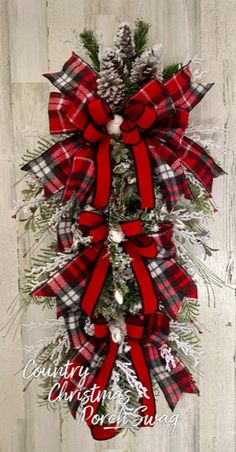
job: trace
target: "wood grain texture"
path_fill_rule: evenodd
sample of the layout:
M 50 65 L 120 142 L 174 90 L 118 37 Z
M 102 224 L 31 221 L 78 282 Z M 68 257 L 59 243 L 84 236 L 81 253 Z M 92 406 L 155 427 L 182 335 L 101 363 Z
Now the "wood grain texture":
M 151 23 L 151 41 L 163 43 L 165 63 L 185 60 L 196 55 L 207 60 L 203 68 L 208 70 L 207 80 L 215 80 L 215 85 L 194 113 L 194 121 L 209 126 L 217 126 L 225 130 L 222 142 L 231 144 L 231 150 L 223 154 L 215 150 L 215 158 L 222 162 L 229 176 L 215 180 L 214 195 L 219 212 L 210 226 L 212 237 L 210 245 L 221 250 L 212 258 L 207 261 L 207 265 L 225 280 L 235 285 L 234 259 L 235 255 L 235 183 L 236 63 L 236 12 L 234 0 L 117 0 L 0 0 L 1 19 L 0 38 L 0 122 L 1 140 L 0 171 L 1 175 L 0 208 L 1 219 L 0 244 L 1 319 L 4 324 L 8 319 L 7 309 L 18 290 L 18 273 L 22 281 L 24 267 L 30 262 L 22 256 L 33 240 L 21 230 L 11 218 L 14 198 L 20 198 L 21 183 L 15 190 L 14 183 L 20 176 L 19 165 L 20 157 L 26 147 L 33 146 L 35 138 L 24 138 L 21 131 L 28 127 L 32 127 L 41 133 L 47 133 L 47 105 L 49 85 L 40 75 L 47 70 L 57 70 L 70 55 L 72 44 L 64 42 L 71 38 L 73 29 L 80 31 L 85 27 L 95 29 L 99 36 L 103 35 L 104 46 L 111 46 L 116 28 L 120 21 L 126 20 L 133 24 L 136 17 L 142 17 Z M 32 320 L 40 320 L 50 315 L 32 306 L 22 320 L 22 325 L 13 343 L 10 336 L 2 340 L 0 345 L 1 373 L 0 452 L 75 452 L 79 451 L 134 452 L 233 452 L 235 448 L 235 304 L 234 291 L 226 288 L 215 290 L 216 300 L 208 306 L 206 289 L 200 286 L 201 320 L 206 327 L 202 336 L 202 344 L 209 357 L 202 363 L 201 371 L 205 374 L 199 380 L 201 397 L 184 395 L 176 410 L 181 419 L 173 435 L 169 435 L 165 425 L 159 425 L 152 429 L 143 429 L 135 437 L 131 435 L 119 436 L 108 442 L 96 442 L 92 440 L 86 426 L 78 428 L 71 417 L 60 412 L 52 413 L 43 408 L 38 408 L 36 400 L 37 386 L 34 382 L 26 392 L 22 392 L 23 385 L 21 375 L 12 376 L 23 364 L 23 343 L 32 344 L 45 332 L 39 331 L 29 332 L 24 324 Z M 170 414 L 161 396 L 156 410 L 161 414 Z

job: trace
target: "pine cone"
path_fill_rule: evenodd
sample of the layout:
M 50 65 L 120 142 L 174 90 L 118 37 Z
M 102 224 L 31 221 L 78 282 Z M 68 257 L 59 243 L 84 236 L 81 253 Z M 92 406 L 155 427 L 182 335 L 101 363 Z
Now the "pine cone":
M 117 33 L 115 40 L 115 45 L 121 57 L 125 59 L 130 59 L 133 57 L 134 53 L 134 49 L 132 33 L 129 24 L 125 22 L 124 22 L 120 24 L 118 28 Z
M 97 91 L 98 95 L 106 101 L 110 107 L 113 112 L 118 112 L 122 107 L 124 100 L 126 96 L 125 87 L 123 80 L 123 77 L 125 72 L 123 63 L 119 56 L 111 49 L 106 49 L 103 53 L 101 59 L 101 67 L 102 69 L 97 79 L 98 88 Z
M 152 49 L 148 49 L 143 52 L 140 56 L 136 58 L 131 71 L 131 83 L 140 83 L 145 82 L 151 79 L 156 79 L 162 82 L 162 68 L 160 60 L 161 54 L 161 46 L 156 44 Z

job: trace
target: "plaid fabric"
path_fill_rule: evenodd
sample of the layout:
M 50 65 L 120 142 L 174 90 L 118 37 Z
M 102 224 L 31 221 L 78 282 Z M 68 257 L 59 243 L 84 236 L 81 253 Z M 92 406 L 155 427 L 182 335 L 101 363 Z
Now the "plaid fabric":
M 79 352 L 77 356 L 75 361 L 75 365 L 81 365 L 80 363 L 84 362 L 83 366 L 89 368 L 89 374 L 85 381 L 85 384 L 82 389 L 84 391 L 90 388 L 94 385 L 96 377 L 101 369 L 103 362 L 107 352 L 107 344 L 103 342 L 99 348 L 94 347 L 94 353 L 91 355 L 89 352 L 90 342 L 88 342 Z M 68 406 L 71 413 L 74 418 L 80 405 L 75 393 L 75 395 L 72 400 L 68 401 Z M 73 381 L 73 385 L 70 390 L 74 390 L 78 389 L 78 383 L 75 378 Z M 89 353 L 91 357 L 89 363 L 88 361 Z M 87 365 L 84 363 L 87 362 Z
M 78 129 L 83 130 L 87 124 L 90 118 L 89 109 L 89 102 L 99 99 L 96 93 L 92 91 L 90 87 L 83 84 L 81 84 L 78 88 L 75 94 L 68 110 L 67 115 L 69 119 Z M 50 118 L 50 111 L 49 116 Z
M 92 193 L 94 187 L 95 179 L 95 164 L 93 158 L 93 151 L 89 148 L 83 150 L 74 157 L 70 175 L 67 179 L 64 190 L 63 195 L 62 202 L 65 203 L 70 199 L 74 193 L 76 198 L 80 203 L 80 204 L 84 204 L 89 197 Z
M 84 61 L 77 55 L 73 52 L 71 57 L 69 59 L 63 66 L 62 70 L 58 72 L 54 73 L 47 73 L 43 74 L 54 86 L 64 93 L 70 93 L 76 90 L 81 83 L 87 83 L 92 88 L 96 88 L 96 72 Z
M 81 84 L 78 88 L 76 92 L 73 96 L 59 93 L 51 93 L 50 96 L 48 113 L 49 111 L 49 126 L 51 134 L 58 134 L 76 132 L 83 129 L 85 125 L 88 121 L 88 101 L 97 99 L 96 94 L 90 88 L 85 85 Z
M 147 140 L 148 147 L 154 164 L 154 174 L 157 178 L 157 182 L 158 182 L 167 202 L 167 206 L 169 210 L 173 209 L 176 203 L 179 199 L 182 194 L 188 199 L 192 198 L 191 192 L 185 175 L 181 160 L 177 158 L 172 150 L 163 143 L 153 138 Z M 170 168 L 167 175 L 167 168 L 163 169 L 158 167 L 159 165 L 163 166 L 163 161 Z
M 63 378 L 60 381 L 61 387 L 66 380 L 67 382 L 66 392 L 74 392 L 74 397 L 67 402 L 71 413 L 75 418 L 80 402 L 77 398 L 76 390 L 82 390 L 82 392 L 92 387 L 95 382 L 95 379 L 101 367 L 108 350 L 108 344 L 109 338 L 108 337 L 99 338 L 85 334 L 84 330 L 84 326 L 79 313 L 76 311 L 70 310 L 64 317 L 70 338 L 72 347 L 77 350 L 76 355 L 71 362 L 69 370 L 75 369 L 82 366 L 88 369 L 89 373 L 82 388 L 79 387 L 79 380 L 75 373 L 74 378 L 67 379 Z
M 135 94 L 129 99 L 127 103 L 128 105 L 136 102 L 150 106 L 156 113 L 159 120 L 172 116 L 175 112 L 175 107 L 173 102 L 168 92 L 165 88 L 163 84 L 162 84 L 156 80 L 152 80 L 146 84 Z
M 193 298 L 197 298 L 197 287 L 185 270 L 174 260 L 175 254 L 175 246 L 171 240 L 172 232 L 172 226 L 168 224 L 161 225 L 159 233 L 155 234 L 153 237 L 156 241 L 158 252 L 157 258 L 153 259 L 147 259 L 148 267 L 151 274 L 158 298 L 163 304 L 164 307 L 167 311 L 171 318 L 176 319 L 179 311 L 182 306 L 184 297 Z
M 69 335 L 72 348 L 77 349 L 79 349 L 85 345 L 85 344 L 89 339 L 87 335 L 86 335 L 84 331 L 84 327 L 80 311 L 77 309 L 71 309 L 66 313 L 65 313 L 63 317 L 64 317 L 65 324 Z
M 71 103 L 71 97 L 67 95 L 59 93 L 52 92 L 50 93 L 49 102 L 48 112 L 49 116 L 49 128 L 51 134 L 59 134 L 70 133 L 78 132 L 78 128 L 68 119 L 67 113 L 70 107 Z
M 153 377 L 159 385 L 171 409 L 174 409 L 183 392 L 193 393 L 197 393 L 199 392 L 195 384 L 192 380 L 192 376 L 183 364 L 182 364 L 176 356 L 175 361 L 176 367 L 171 369 L 171 371 L 166 371 L 165 360 L 160 355 L 160 349 L 163 345 L 168 344 L 168 338 L 170 330 L 170 321 L 163 313 L 159 312 L 146 316 L 144 320 L 145 324 L 145 328 L 142 343 L 149 369 Z
M 194 174 L 211 194 L 212 188 L 213 178 L 221 175 L 225 174 L 224 170 L 217 165 L 213 159 L 202 147 L 192 140 L 185 136 L 182 141 L 180 148 L 175 151 L 178 158 L 180 158 L 185 167 Z
M 73 239 L 72 226 L 75 220 L 71 217 L 65 217 L 60 220 L 57 226 L 57 243 L 59 252 L 63 252 L 67 249 L 71 248 L 71 247 L 73 243 Z
M 179 108 L 187 111 L 191 111 L 201 100 L 213 85 L 213 83 L 209 83 L 205 85 L 192 81 L 192 75 L 189 63 L 187 65 L 183 67 L 172 77 L 165 82 L 164 86 L 172 100 L 176 108 Z
M 78 307 L 84 289 L 89 278 L 91 266 L 92 267 L 100 249 L 99 244 L 98 246 L 88 247 L 78 255 L 76 256 L 61 269 L 57 272 L 46 282 L 33 292 L 35 296 L 51 296 L 49 297 L 57 296 L 57 315 L 58 317 L 73 307 Z
M 43 178 L 44 184 L 45 197 L 48 198 L 62 189 L 64 189 L 63 202 L 67 201 L 71 195 L 71 194 L 75 192 L 77 198 L 81 203 L 84 202 L 92 191 L 94 183 L 95 172 L 94 161 L 94 157 L 92 149 L 83 142 L 77 135 L 60 142 L 56 143 L 40 156 L 34 159 L 22 167 L 23 170 L 32 172 L 37 177 Z M 79 175 L 76 171 L 79 164 L 80 170 Z
M 151 135 L 160 140 L 175 148 L 179 148 L 183 137 L 184 132 L 188 126 L 189 114 L 186 110 L 176 109 L 175 114 L 163 120 L 159 120 L 155 123 L 155 127 L 151 129 Z
M 180 198 L 181 194 L 178 183 L 177 178 L 172 168 L 161 159 L 156 158 L 155 163 L 154 173 L 157 184 L 159 185 L 164 197 L 166 200 L 168 210 L 171 210 L 173 208 Z
M 194 393 L 199 394 L 199 390 L 193 380 L 191 375 L 185 366 L 181 363 L 176 356 L 175 359 L 176 367 L 171 369 L 171 372 L 167 371 L 165 365 L 165 361 L 160 355 L 159 349 L 151 344 L 148 344 L 144 346 L 145 348 L 146 357 L 152 376 L 157 382 L 161 389 L 171 409 L 174 410 L 177 403 L 181 397 L 183 393 Z

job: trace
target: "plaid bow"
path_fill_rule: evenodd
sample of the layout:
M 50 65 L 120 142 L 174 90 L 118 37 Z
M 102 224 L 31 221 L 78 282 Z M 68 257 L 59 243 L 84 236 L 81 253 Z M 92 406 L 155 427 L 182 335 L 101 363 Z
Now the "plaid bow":
M 191 171 L 210 192 L 213 178 L 224 172 L 205 151 L 201 146 L 183 136 L 188 123 L 189 112 L 202 98 L 213 84 L 203 85 L 192 82 L 190 67 L 186 64 L 173 77 L 163 84 L 155 80 L 150 81 L 127 101 L 122 112 L 121 140 L 132 149 L 135 162 L 139 194 L 141 199 L 141 208 L 154 208 L 153 184 L 151 170 L 153 164 L 155 176 L 167 201 L 168 208 L 172 209 L 181 195 L 192 198 L 184 172 L 184 167 Z M 63 202 L 67 201 L 74 192 L 80 203 L 84 203 L 94 188 L 93 206 L 104 209 L 109 200 L 111 181 L 110 138 L 106 126 L 113 117 L 108 105 L 96 95 L 96 73 L 74 53 L 60 72 L 45 75 L 62 93 L 51 93 L 49 105 L 50 133 L 66 133 L 75 135 L 53 146 L 41 156 L 29 162 L 21 169 L 33 171 L 36 176 L 45 178 L 45 197 L 50 196 L 63 188 Z
M 151 236 L 144 236 L 142 232 L 142 224 L 140 220 L 121 223 L 120 227 L 125 237 L 122 245 L 125 251 L 131 258 L 131 266 L 139 288 L 143 304 L 143 312 L 146 314 L 158 310 L 158 299 L 167 310 L 170 316 L 175 319 L 182 305 L 184 297 L 197 298 L 197 287 L 185 270 L 175 261 L 175 247 L 171 239 L 172 235 L 172 225 L 165 223 L 161 224 L 158 233 Z M 59 316 L 80 303 L 80 307 L 87 315 L 91 316 L 102 291 L 110 265 L 110 261 L 107 246 L 108 227 L 102 215 L 90 212 L 84 212 L 79 216 L 78 225 L 84 234 L 91 237 L 91 245 L 85 248 L 45 283 L 33 292 L 35 296 L 57 296 L 57 312 Z M 63 252 L 63 244 L 71 246 L 73 241 L 73 235 L 71 229 L 71 220 L 63 219 L 58 228 L 59 244 Z
M 133 316 L 127 317 L 125 326 L 127 342 L 130 348 L 128 353 L 133 364 L 138 379 L 147 390 L 146 394 L 139 403 L 147 408 L 144 415 L 154 419 L 156 411 L 150 372 L 159 385 L 172 411 L 184 392 L 193 393 L 198 393 L 198 389 L 193 381 L 192 376 L 182 363 L 175 357 L 175 364 L 167 372 L 165 360 L 161 357 L 160 349 L 167 344 L 169 333 L 169 319 L 162 313 L 157 313 L 139 317 Z M 80 403 L 77 396 L 77 390 L 86 390 L 96 385 L 95 393 L 100 394 L 107 388 L 116 359 L 119 346 L 113 339 L 107 323 L 102 319 L 97 319 L 94 325 L 94 337 L 87 336 L 81 328 L 81 321 L 77 319 L 76 328 L 73 333 L 69 330 L 72 346 L 77 349 L 77 354 L 68 367 L 68 373 L 83 366 L 89 368 L 89 375 L 84 386 L 80 388 L 80 377 L 75 373 L 73 377 L 64 377 L 55 385 L 50 397 L 55 400 L 62 390 L 73 394 L 68 404 L 74 418 Z M 109 439 L 118 433 L 117 424 L 96 426 L 92 425 L 92 419 L 88 419 L 87 423 L 95 439 Z M 100 403 L 99 396 L 95 402 L 87 402 L 93 409 L 93 415 L 97 412 Z M 70 313 L 69 318 L 74 315 Z
M 95 92 L 91 92 L 84 84 L 81 84 L 74 96 L 56 93 L 52 93 L 49 104 L 49 109 L 50 129 L 51 133 L 60 133 L 80 131 L 82 138 L 85 142 L 95 146 L 96 172 L 95 192 L 93 202 L 94 207 L 101 209 L 105 208 L 109 201 L 111 181 L 110 142 L 111 138 L 106 127 L 106 126 L 114 117 L 106 102 L 100 99 Z M 139 192 L 141 200 L 141 208 L 153 208 L 155 203 L 153 190 L 151 168 L 150 154 L 148 150 L 143 136 L 157 119 L 161 120 L 173 113 L 174 107 L 163 87 L 159 82 L 153 80 L 145 86 L 145 98 L 134 96 L 129 99 L 122 112 L 123 117 L 123 121 L 121 125 L 121 136 L 122 142 L 130 146 L 134 156 L 137 178 Z M 69 190 L 66 185 L 64 192 L 63 201 L 67 201 L 71 195 L 72 188 L 70 183 Z M 76 177 L 73 171 L 69 178 L 76 183 Z
M 68 306 L 75 301 L 76 293 L 72 294 L 72 290 L 67 291 L 68 283 L 75 286 L 81 279 L 86 281 L 80 303 L 80 307 L 87 315 L 91 316 L 104 285 L 110 266 L 110 261 L 107 244 L 109 228 L 105 221 L 104 216 L 91 212 L 83 212 L 79 218 L 79 227 L 87 236 L 91 237 L 91 246 L 87 247 L 61 270 L 48 281 L 39 288 L 34 291 L 35 296 L 60 296 L 62 293 L 62 301 Z M 157 250 L 154 239 L 143 235 L 141 220 L 120 223 L 120 228 L 126 239 L 121 243 L 124 249 L 131 259 L 131 266 L 139 286 L 145 313 L 152 312 L 157 309 L 157 302 L 156 295 L 151 276 L 145 261 L 146 258 L 153 258 L 157 255 Z

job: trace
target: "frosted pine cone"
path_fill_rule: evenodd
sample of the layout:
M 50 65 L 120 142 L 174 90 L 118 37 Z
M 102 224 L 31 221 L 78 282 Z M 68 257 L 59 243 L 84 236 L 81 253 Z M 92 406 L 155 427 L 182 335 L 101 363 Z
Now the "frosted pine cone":
M 120 24 L 118 28 L 117 33 L 115 40 L 115 45 L 118 50 L 120 56 L 125 59 L 129 59 L 133 57 L 134 53 L 134 49 L 132 33 L 129 24 L 125 22 L 124 22 Z
M 110 107 L 113 112 L 119 111 L 122 107 L 124 100 L 126 96 L 125 87 L 123 80 L 123 77 L 125 72 L 123 63 L 119 56 L 111 49 L 107 49 L 103 51 L 101 58 L 101 71 L 97 79 L 98 88 L 97 91 L 98 95 L 106 101 Z
M 152 49 L 148 49 L 143 52 L 139 58 L 138 56 L 133 64 L 133 67 L 131 71 L 131 79 L 132 83 L 140 83 L 145 82 L 151 79 L 156 79 L 162 82 L 162 66 L 160 61 L 161 53 L 161 45 L 155 45 Z

